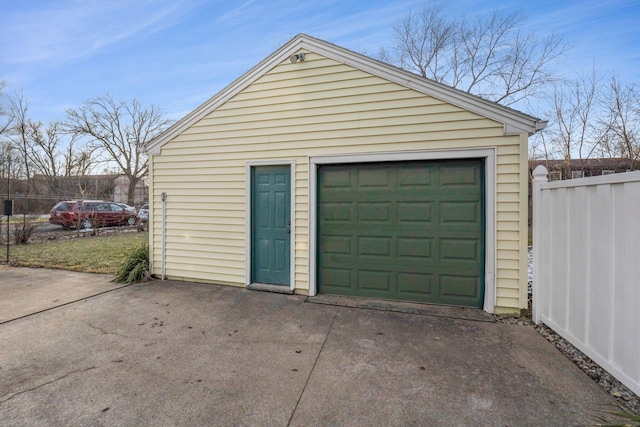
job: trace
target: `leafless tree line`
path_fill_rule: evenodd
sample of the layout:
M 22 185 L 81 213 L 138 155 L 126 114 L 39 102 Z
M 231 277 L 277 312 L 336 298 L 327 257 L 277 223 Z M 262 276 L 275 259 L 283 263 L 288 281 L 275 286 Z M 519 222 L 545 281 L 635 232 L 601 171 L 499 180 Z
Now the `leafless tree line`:
M 412 11 L 393 26 L 392 46 L 381 49 L 379 56 L 383 61 L 395 64 L 404 69 L 409 70 L 436 81 L 505 105 L 512 105 L 539 95 L 544 88 L 558 79 L 554 66 L 567 50 L 567 46 L 562 37 L 554 34 L 541 38 L 534 33 L 523 29 L 524 18 L 517 12 L 505 14 L 496 10 L 484 15 L 478 15 L 471 18 L 459 13 L 456 18 L 448 18 L 441 6 L 431 5 L 416 11 Z
M 49 195 L 60 195 L 61 183 L 70 181 L 63 178 L 88 176 L 95 173 L 99 167 L 108 168 L 111 173 L 124 174 L 129 180 L 129 204 L 133 205 L 136 184 L 148 174 L 148 160 L 144 153 L 144 145 L 168 125 L 169 121 L 163 117 L 163 111 L 157 106 L 144 107 L 135 99 L 129 103 L 115 101 L 109 94 L 88 100 L 80 108 L 67 110 L 65 119 L 44 124 L 31 118 L 29 114 L 29 102 L 21 92 L 10 92 L 6 90 L 6 83 L 0 82 L 0 189 L 6 188 L 6 177 L 23 183 L 21 190 L 26 197 L 35 196 L 42 191 L 39 184 L 44 180 Z
M 28 114 L 29 107 L 28 102 L 22 93 L 17 92 L 4 95 L 2 135 L 0 133 L 0 166 L 0 177 L 7 177 L 8 171 L 8 157 L 11 156 L 12 164 L 11 176 L 16 179 L 23 178 L 28 180 L 37 175 L 54 178 L 89 174 L 96 166 L 99 161 L 95 155 L 96 148 L 85 142 L 79 141 L 79 135 L 67 132 L 63 122 L 57 121 L 45 125 L 41 122 L 31 119 Z
M 525 19 L 519 14 L 494 11 L 471 18 L 458 13 L 456 18 L 449 18 L 441 6 L 431 5 L 408 14 L 393 26 L 392 45 L 380 50 L 380 59 L 433 80 L 508 106 L 512 106 L 549 121 L 548 128 L 531 139 L 530 157 L 536 159 L 560 158 L 570 162 L 572 158 L 583 160 L 595 157 L 618 158 L 628 160 L 632 169 L 640 167 L 640 89 L 636 83 L 623 81 L 617 74 L 603 75 L 594 69 L 577 78 L 569 78 L 560 71 L 561 62 L 569 48 L 563 38 L 555 33 L 541 38 L 533 32 L 524 30 Z
M 623 81 L 617 74 L 603 75 L 594 69 L 570 81 L 554 85 L 547 104 L 546 115 L 551 119 L 551 125 L 532 139 L 529 149 L 530 159 L 563 159 L 567 165 L 573 160 L 579 160 L 583 172 L 586 159 L 599 158 L 617 158 L 625 160 L 631 170 L 640 169 L 640 87 L 633 82 Z

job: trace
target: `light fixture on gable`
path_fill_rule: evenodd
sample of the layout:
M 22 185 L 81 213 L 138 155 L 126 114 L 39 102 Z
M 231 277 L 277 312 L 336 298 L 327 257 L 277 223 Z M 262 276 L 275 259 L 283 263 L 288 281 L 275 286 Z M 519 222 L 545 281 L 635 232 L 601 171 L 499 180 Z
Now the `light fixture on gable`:
M 305 53 L 299 53 L 293 55 L 289 58 L 291 62 L 291 63 L 295 63 L 299 61 L 303 62 L 305 59 Z

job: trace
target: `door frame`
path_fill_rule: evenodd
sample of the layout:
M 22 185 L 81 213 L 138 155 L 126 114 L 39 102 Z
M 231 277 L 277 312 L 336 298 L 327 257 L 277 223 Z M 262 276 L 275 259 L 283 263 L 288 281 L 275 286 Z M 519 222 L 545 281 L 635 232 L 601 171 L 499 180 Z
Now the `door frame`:
M 496 303 L 496 247 L 497 243 L 496 220 L 496 147 L 484 147 L 475 149 L 444 150 L 359 154 L 309 156 L 309 163 L 309 295 L 314 297 L 317 293 L 317 230 L 318 200 L 317 181 L 318 169 L 320 165 L 349 163 L 390 162 L 424 160 L 450 160 L 470 158 L 480 158 L 484 160 L 485 177 L 484 181 L 485 209 L 485 256 L 484 297 L 483 310 L 493 314 Z
M 246 251 L 245 256 L 245 286 L 256 285 L 260 285 L 264 287 L 276 287 L 288 289 L 292 293 L 295 288 L 295 193 L 295 169 L 296 164 L 294 159 L 287 159 L 285 160 L 251 161 L 245 163 L 245 198 L 246 202 L 245 207 L 245 233 L 246 237 L 245 244 Z M 252 225 L 252 179 L 252 171 L 254 167 L 263 166 L 286 166 L 288 165 L 290 169 L 290 216 L 291 220 L 290 247 L 290 283 L 288 287 L 285 285 L 274 285 L 255 283 L 251 281 L 252 275 L 252 244 L 253 240 Z

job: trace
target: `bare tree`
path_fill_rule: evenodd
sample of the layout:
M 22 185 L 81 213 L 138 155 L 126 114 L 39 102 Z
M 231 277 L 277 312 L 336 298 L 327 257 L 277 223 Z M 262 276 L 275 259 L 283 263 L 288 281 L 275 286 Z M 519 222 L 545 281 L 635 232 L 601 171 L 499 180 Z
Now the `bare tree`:
M 444 16 L 442 8 L 438 6 L 427 6 L 419 11 L 410 13 L 394 25 L 393 45 L 390 50 L 382 49 L 380 55 L 381 59 L 434 80 L 506 105 L 510 105 L 541 93 L 541 88 L 557 80 L 553 66 L 568 48 L 562 38 L 554 34 L 541 39 L 532 32 L 522 30 L 523 19 L 518 13 L 504 14 L 498 11 L 472 19 L 467 18 L 451 19 Z
M 617 75 L 612 75 L 607 83 L 604 93 L 603 105 L 604 109 L 603 119 L 599 123 L 605 128 L 606 135 L 603 141 L 604 149 L 615 156 L 628 159 L 632 170 L 640 163 L 640 90 L 635 84 L 622 81 Z
M 7 95 L 5 91 L 6 84 L 4 81 L 0 81 L 0 137 L 6 133 L 10 127 L 13 121 L 13 117 L 10 110 L 5 104 L 7 101 Z
M 449 22 L 442 17 L 442 6 L 430 6 L 415 12 L 411 12 L 393 26 L 394 34 L 394 44 L 393 49 L 397 56 L 397 62 L 401 68 L 415 71 L 424 77 L 428 77 L 442 82 L 451 71 L 451 65 L 446 56 L 445 52 L 450 51 L 455 42 L 456 34 L 455 35 L 456 22 Z
M 61 136 L 57 122 L 51 123 L 45 130 L 41 122 L 28 121 L 27 126 L 27 135 L 31 143 L 29 156 L 33 165 L 34 174 L 38 174 L 50 178 L 54 179 L 61 175 L 63 167 L 60 161 L 60 155 L 59 148 L 61 144 Z
M 96 148 L 80 143 L 78 135 L 65 132 L 63 122 L 51 122 L 45 129 L 42 123 L 29 120 L 27 124 L 27 134 L 30 144 L 30 157 L 33 172 L 51 178 L 74 176 L 88 175 L 98 162 L 94 154 Z
M 6 84 L 4 81 L 0 81 L 0 178 L 3 178 L 7 176 L 9 172 L 7 166 L 7 158 L 9 154 L 10 144 L 6 137 L 7 132 L 11 127 L 13 120 L 10 109 L 7 107 L 8 101 L 7 95 L 5 91 Z M 1 180 L 0 185 L 5 182 L 4 179 Z
M 129 103 L 115 101 L 109 94 L 86 101 L 79 109 L 67 109 L 66 129 L 74 134 L 86 137 L 106 154 L 108 159 L 118 165 L 119 170 L 129 179 L 128 204 L 133 205 L 136 185 L 148 173 L 148 159 L 143 151 L 145 144 L 167 127 L 171 121 L 164 118 L 162 110 L 158 107 L 152 106 L 145 108 L 135 99 Z
M 530 161 L 540 160 L 544 160 L 548 165 L 548 161 L 551 159 L 553 155 L 551 142 L 549 136 L 551 135 L 546 128 L 541 131 L 537 132 L 529 141 L 528 152 L 528 157 Z
M 64 166 L 64 173 L 66 177 L 73 176 L 82 176 L 90 174 L 99 162 L 95 154 L 98 147 L 86 144 L 81 144 L 76 134 L 71 134 L 63 154 L 62 154 Z
M 29 128 L 29 119 L 27 114 L 29 106 L 27 100 L 21 91 L 17 91 L 8 96 L 10 113 L 13 119 L 13 123 L 8 133 L 11 144 L 19 154 L 19 158 L 14 159 L 15 163 L 13 165 L 16 171 L 21 172 L 27 183 L 26 192 L 28 195 L 32 189 L 32 167 L 30 159 L 30 144 L 28 128 Z
M 554 122 L 545 133 L 548 137 L 556 155 L 561 156 L 565 161 L 565 172 L 569 172 L 571 168 L 571 160 L 574 154 L 578 156 L 581 166 L 581 170 L 584 171 L 584 161 L 592 156 L 603 140 L 605 133 L 597 123 L 597 109 L 599 102 L 597 97 L 602 86 L 602 80 L 594 69 L 588 74 L 584 74 L 573 81 L 555 86 L 553 96 L 553 110 L 550 116 L 554 118 Z

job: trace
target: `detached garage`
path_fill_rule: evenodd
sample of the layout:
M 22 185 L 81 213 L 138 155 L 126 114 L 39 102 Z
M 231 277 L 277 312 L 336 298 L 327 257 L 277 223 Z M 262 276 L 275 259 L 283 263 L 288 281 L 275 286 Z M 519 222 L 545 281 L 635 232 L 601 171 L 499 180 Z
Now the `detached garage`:
M 516 312 L 527 304 L 527 137 L 546 125 L 538 119 L 423 78 L 315 38 L 301 34 L 149 143 L 151 196 L 150 247 L 153 274 L 171 279 L 197 281 L 312 295 L 325 293 L 475 307 L 491 312 Z

